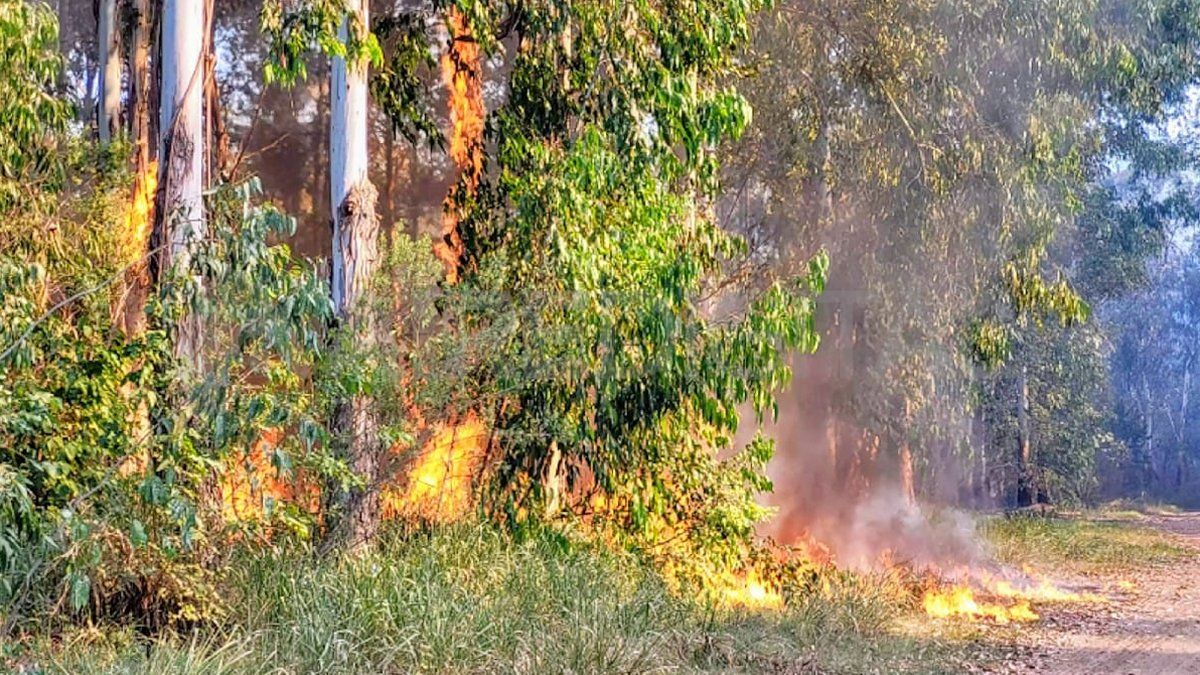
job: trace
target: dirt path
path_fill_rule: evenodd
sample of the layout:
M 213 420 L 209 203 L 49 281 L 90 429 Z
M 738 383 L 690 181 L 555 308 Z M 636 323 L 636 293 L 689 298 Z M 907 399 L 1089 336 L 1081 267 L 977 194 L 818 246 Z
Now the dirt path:
M 1100 675 L 1104 674 L 1137 675 L 1200 675 L 1200 512 L 1173 516 L 1157 516 L 1146 523 L 1174 535 L 1196 550 L 1196 554 L 1169 566 L 1158 566 L 1123 576 L 1136 584 L 1131 591 L 1120 593 L 1111 604 L 1072 608 L 1046 613 L 1044 622 L 1030 636 L 1029 659 L 1011 672 L 1032 672 L 1056 675 Z M 1117 577 L 1105 577 L 1097 580 L 1109 588 L 1117 583 Z

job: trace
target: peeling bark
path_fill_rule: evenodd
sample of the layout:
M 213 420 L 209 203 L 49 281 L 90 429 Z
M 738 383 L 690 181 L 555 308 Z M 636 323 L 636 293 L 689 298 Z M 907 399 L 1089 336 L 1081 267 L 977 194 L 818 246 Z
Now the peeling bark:
M 209 164 L 206 173 L 207 183 L 228 182 L 232 179 L 234 159 L 230 149 L 230 139 L 225 123 L 219 85 L 216 76 L 216 55 L 210 51 L 206 58 L 205 93 L 206 118 L 207 128 L 206 132 Z
M 151 0 L 133 0 L 134 24 L 130 49 L 130 133 L 135 145 L 135 168 L 137 172 L 145 171 L 152 158 L 151 103 L 153 99 L 150 60 L 152 36 L 152 27 Z
M 338 321 L 352 332 L 357 347 L 368 349 L 377 341 L 370 313 L 361 306 L 379 262 L 378 247 L 379 222 L 376 212 L 377 193 L 368 176 L 368 128 L 367 63 L 338 57 L 333 60 L 331 75 L 330 150 L 330 176 L 331 204 L 337 205 L 333 216 L 332 297 Z M 377 412 L 370 396 L 358 394 L 338 405 L 335 422 L 351 468 L 364 482 L 364 487 L 351 489 L 345 500 L 346 510 L 332 537 L 352 550 L 368 547 L 377 533 L 381 512 L 379 490 L 385 449 L 379 435 Z M 344 43 L 349 41 L 351 21 L 361 30 L 369 25 L 368 0 L 352 0 L 338 35 Z

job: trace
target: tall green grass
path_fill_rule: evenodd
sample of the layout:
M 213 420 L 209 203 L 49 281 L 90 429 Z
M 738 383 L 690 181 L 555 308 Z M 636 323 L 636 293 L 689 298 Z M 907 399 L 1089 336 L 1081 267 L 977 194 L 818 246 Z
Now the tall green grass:
M 669 592 L 660 578 L 633 556 L 578 543 L 546 531 L 519 539 L 488 526 L 473 525 L 389 538 L 374 554 L 357 558 L 319 558 L 307 551 L 245 556 L 225 572 L 225 619 L 189 635 L 145 637 L 128 628 L 104 627 L 55 636 L 32 636 L 5 648 L 8 667 L 30 673 L 230 674 L 235 673 L 443 673 L 876 672 L 949 672 L 940 647 L 890 634 L 892 621 L 907 602 L 898 580 L 834 572 L 778 612 L 723 611 Z

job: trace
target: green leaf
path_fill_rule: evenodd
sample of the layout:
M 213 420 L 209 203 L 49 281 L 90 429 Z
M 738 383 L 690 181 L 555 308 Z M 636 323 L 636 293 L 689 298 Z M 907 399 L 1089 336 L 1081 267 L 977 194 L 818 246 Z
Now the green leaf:
M 70 603 L 73 611 L 79 611 L 86 605 L 90 597 L 91 587 L 91 582 L 88 576 L 78 571 L 74 571 L 69 574 L 68 580 L 70 595 Z
M 139 548 L 145 546 L 149 540 L 144 526 L 142 522 L 135 519 L 130 526 L 130 538 L 131 542 L 134 546 Z

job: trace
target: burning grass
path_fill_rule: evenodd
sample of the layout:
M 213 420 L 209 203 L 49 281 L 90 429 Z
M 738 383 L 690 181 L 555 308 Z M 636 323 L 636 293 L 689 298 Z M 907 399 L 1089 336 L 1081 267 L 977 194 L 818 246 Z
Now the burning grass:
M 230 613 L 222 622 L 186 636 L 139 637 L 134 630 L 98 627 L 32 644 L 18 645 L 0 656 L 0 666 L 19 664 L 34 672 L 95 673 L 396 672 L 615 673 L 678 672 L 958 672 L 956 647 L 933 639 L 896 635 L 891 627 L 912 596 L 900 574 L 860 574 L 828 568 L 806 568 L 805 577 L 779 587 L 751 576 L 734 578 L 758 602 L 779 595 L 769 608 L 721 607 L 669 590 L 666 581 L 634 556 L 541 530 L 519 538 L 487 525 L 461 524 L 407 532 L 393 530 L 376 553 L 360 558 L 316 558 L 302 551 L 246 556 L 228 568 L 225 593 Z
M 922 608 L 927 615 L 938 619 L 963 618 L 974 621 L 986 621 L 1000 625 L 1034 622 L 1041 618 L 1034 605 L 1061 603 L 1108 603 L 1109 598 L 1097 593 L 1069 587 L 1062 582 L 1053 581 L 1027 566 L 1020 570 L 1010 567 L 992 565 L 986 568 L 961 568 L 944 577 L 950 580 L 949 585 L 943 584 L 941 578 L 935 580 L 935 585 L 925 590 L 922 599 Z
M 1012 623 L 1030 622 L 1038 620 L 1039 616 L 1031 607 L 1028 600 L 1019 600 L 1009 605 L 977 599 L 975 591 L 965 584 L 946 589 L 931 589 L 925 592 L 922 601 L 922 608 L 928 616 L 941 619 L 964 617 L 971 620 L 988 619 L 1000 625 Z

